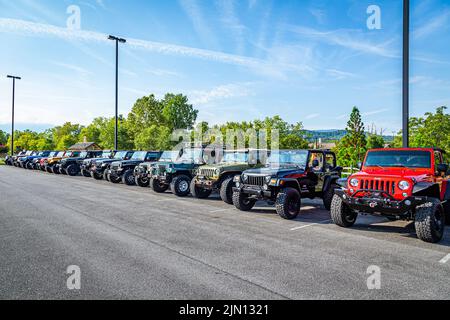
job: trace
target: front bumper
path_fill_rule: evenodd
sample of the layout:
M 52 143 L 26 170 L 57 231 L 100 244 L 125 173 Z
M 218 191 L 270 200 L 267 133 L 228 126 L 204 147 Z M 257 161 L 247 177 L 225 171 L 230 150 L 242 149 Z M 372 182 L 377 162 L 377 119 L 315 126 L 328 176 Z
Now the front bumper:
M 269 189 L 267 190 L 260 186 L 248 185 L 242 185 L 244 186 L 237 187 L 233 187 L 233 192 L 237 192 L 246 194 L 250 197 L 260 199 L 271 199 L 272 197 L 272 190 Z
M 345 190 L 341 189 L 335 190 L 335 194 L 341 198 L 343 202 L 353 210 L 365 213 L 384 215 L 395 215 L 402 216 L 406 215 L 416 208 L 417 206 L 425 203 L 428 201 L 428 197 L 412 196 L 408 197 L 400 201 L 385 193 L 377 190 L 364 190 L 362 191 L 372 193 L 372 196 L 357 197 L 356 195 L 348 195 Z
M 218 186 L 218 179 L 216 180 L 212 180 L 205 177 L 197 177 L 195 180 L 195 185 L 203 189 L 212 190 L 217 188 Z
M 172 175 L 170 174 L 165 174 L 161 175 L 149 175 L 153 180 L 158 181 L 159 181 L 160 184 L 170 184 L 172 181 Z

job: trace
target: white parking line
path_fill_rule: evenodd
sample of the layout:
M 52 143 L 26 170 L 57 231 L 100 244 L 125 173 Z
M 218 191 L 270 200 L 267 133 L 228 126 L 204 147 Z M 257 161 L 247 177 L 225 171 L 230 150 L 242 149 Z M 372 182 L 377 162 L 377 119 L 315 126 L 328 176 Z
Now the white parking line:
M 232 209 L 221 209 L 217 210 L 211 211 L 211 213 L 215 213 L 228 211 Z
M 450 254 L 447 254 L 445 257 L 440 260 L 440 263 L 443 264 L 448 263 L 446 262 L 450 261 Z
M 330 220 L 323 220 L 325 221 L 321 221 L 317 223 L 310 224 L 297 227 L 290 229 L 290 231 L 294 231 L 302 229 L 313 226 L 322 224 L 327 223 L 332 221 Z

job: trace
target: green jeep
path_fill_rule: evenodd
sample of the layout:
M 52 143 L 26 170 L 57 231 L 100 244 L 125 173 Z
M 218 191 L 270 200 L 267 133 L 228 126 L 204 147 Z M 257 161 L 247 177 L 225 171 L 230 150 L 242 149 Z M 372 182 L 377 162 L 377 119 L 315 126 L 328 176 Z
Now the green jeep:
M 209 197 L 213 191 L 219 192 L 221 199 L 226 203 L 233 204 L 233 189 L 234 184 L 233 180 L 235 176 L 240 176 L 244 170 L 262 167 L 261 163 L 258 160 L 258 150 L 225 150 L 224 155 L 221 162 L 213 165 L 205 165 L 198 168 L 196 174 L 191 183 L 190 189 L 193 196 L 197 198 L 202 199 Z
M 203 158 L 204 154 L 204 148 L 187 148 L 179 151 L 168 151 L 164 152 L 159 161 L 152 165 L 151 172 L 150 186 L 156 193 L 165 193 L 170 187 L 172 193 L 180 197 L 188 196 L 190 192 L 190 184 L 196 169 L 201 165 L 206 164 Z

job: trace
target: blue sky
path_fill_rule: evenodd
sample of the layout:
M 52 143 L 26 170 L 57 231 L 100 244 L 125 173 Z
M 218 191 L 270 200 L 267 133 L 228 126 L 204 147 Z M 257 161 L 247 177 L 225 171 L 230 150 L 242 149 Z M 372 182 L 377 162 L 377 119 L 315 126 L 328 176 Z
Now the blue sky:
M 127 114 L 137 98 L 154 92 L 159 98 L 166 92 L 185 93 L 200 112 L 199 120 L 206 120 L 213 124 L 228 121 L 250 120 L 278 114 L 290 122 L 302 121 L 307 129 L 345 128 L 348 113 L 355 104 L 361 109 L 366 124 L 374 124 L 389 134 L 401 128 L 401 56 L 402 0 L 291 0 L 181 0 L 177 1 L 61 0 L 0 0 L 0 36 L 2 47 L 0 54 L 0 128 L 10 129 L 11 84 L 5 74 L 18 74 L 24 78 L 17 85 L 16 120 L 19 128 L 40 129 L 68 121 L 87 124 L 96 116 L 114 116 L 114 45 L 105 38 L 108 33 L 128 38 L 128 43 L 120 47 L 120 113 Z M 450 105 L 450 0 L 412 0 L 411 69 L 411 115 L 421 115 L 441 105 Z M 81 31 L 67 30 L 67 7 L 77 5 L 81 11 Z M 381 10 L 381 30 L 367 29 L 367 7 L 377 4 Z

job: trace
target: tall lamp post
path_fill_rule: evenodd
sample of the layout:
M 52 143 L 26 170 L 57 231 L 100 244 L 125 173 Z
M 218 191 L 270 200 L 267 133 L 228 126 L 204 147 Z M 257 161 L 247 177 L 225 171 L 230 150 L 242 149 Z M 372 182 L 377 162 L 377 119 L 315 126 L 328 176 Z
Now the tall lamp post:
M 402 96 L 403 101 L 402 112 L 402 128 L 403 126 L 402 134 L 403 132 L 402 141 L 403 147 L 405 148 L 409 147 L 409 54 L 410 38 L 409 40 L 410 32 L 410 0 L 403 0 L 403 81 L 403 92 Z
M 21 77 L 14 76 L 10 75 L 7 75 L 7 78 L 9 78 L 13 80 L 12 102 L 12 120 L 11 139 L 11 148 L 10 153 L 12 157 L 14 154 L 14 121 L 15 103 L 15 81 L 17 80 L 21 80 Z
M 110 35 L 108 39 L 116 42 L 116 79 L 115 100 L 115 149 L 117 152 L 118 148 L 118 81 L 119 73 L 118 68 L 119 60 L 118 62 L 119 56 L 119 52 L 118 47 L 119 49 L 119 43 L 126 43 L 126 39 L 121 38 Z

